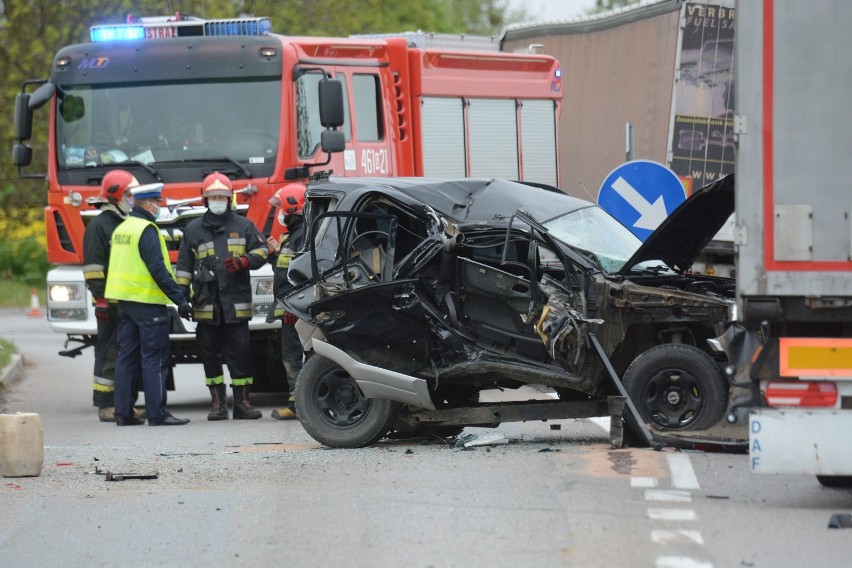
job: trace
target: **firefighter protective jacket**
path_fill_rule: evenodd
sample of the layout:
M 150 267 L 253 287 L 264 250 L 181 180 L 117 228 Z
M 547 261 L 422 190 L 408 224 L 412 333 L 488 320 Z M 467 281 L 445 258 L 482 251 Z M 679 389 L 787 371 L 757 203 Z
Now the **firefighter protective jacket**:
M 274 269 L 273 292 L 275 300 L 271 311 L 267 318 L 267 323 L 283 318 L 285 310 L 280 300 L 284 297 L 291 287 L 287 275 L 290 260 L 305 247 L 305 229 L 302 215 L 293 215 L 290 222 L 287 226 L 287 232 L 281 235 L 280 242 L 280 250 L 276 258 L 269 258 L 273 263 Z
M 228 273 L 223 262 L 229 257 L 247 256 L 250 270 L 258 268 L 267 263 L 268 251 L 265 239 L 251 221 L 229 210 L 224 215 L 214 215 L 208 211 L 200 218 L 194 220 L 187 225 L 181 242 L 175 274 L 178 284 L 191 289 L 194 320 L 200 323 L 235 323 L 252 319 L 252 293 L 249 270 Z
M 101 212 L 89 222 L 84 233 L 83 246 L 84 264 L 82 268 L 85 281 L 94 299 L 105 298 L 106 278 L 110 252 L 111 237 L 115 229 L 124 219 L 116 206 L 111 204 L 105 204 L 100 207 Z

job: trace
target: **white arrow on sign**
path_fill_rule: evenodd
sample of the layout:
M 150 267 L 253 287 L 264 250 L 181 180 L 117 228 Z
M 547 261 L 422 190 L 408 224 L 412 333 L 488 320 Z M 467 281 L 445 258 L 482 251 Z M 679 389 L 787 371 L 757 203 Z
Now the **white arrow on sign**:
M 634 227 L 653 231 L 658 227 L 667 216 L 664 199 L 661 194 L 653 204 L 652 204 L 622 177 L 620 176 L 612 184 L 613 189 L 630 205 L 640 214 L 639 219 L 634 223 Z

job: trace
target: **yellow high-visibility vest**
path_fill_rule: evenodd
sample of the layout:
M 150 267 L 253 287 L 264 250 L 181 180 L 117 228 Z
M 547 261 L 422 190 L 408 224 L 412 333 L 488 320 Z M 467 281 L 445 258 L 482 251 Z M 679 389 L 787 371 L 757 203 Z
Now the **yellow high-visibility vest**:
M 150 304 L 170 305 L 171 301 L 155 282 L 139 252 L 139 241 L 145 228 L 150 225 L 157 228 L 156 224 L 141 218 L 131 216 L 121 223 L 113 232 L 105 295 L 107 299 L 125 300 Z M 164 262 L 167 269 L 174 279 L 164 238 L 157 230 Z

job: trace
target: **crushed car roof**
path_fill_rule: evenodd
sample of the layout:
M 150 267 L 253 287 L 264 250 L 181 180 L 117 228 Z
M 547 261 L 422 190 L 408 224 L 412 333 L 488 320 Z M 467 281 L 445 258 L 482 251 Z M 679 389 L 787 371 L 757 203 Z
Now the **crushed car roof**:
M 469 178 L 452 180 L 432 178 L 404 178 L 331 178 L 331 183 L 339 187 L 387 189 L 392 188 L 415 200 L 419 201 L 460 222 L 506 220 L 519 209 L 524 209 L 542 222 L 581 208 L 595 206 L 592 202 L 573 197 L 555 188 L 549 188 L 501 179 L 487 179 Z M 315 187 L 323 187 L 322 183 Z

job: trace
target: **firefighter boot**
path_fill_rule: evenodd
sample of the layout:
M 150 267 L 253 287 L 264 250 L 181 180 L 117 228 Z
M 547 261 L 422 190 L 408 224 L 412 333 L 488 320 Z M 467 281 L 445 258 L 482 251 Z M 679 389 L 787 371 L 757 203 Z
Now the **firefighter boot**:
M 109 407 L 102 407 L 98 409 L 98 414 L 100 422 L 114 422 L 116 421 L 114 413 L 115 409 L 114 405 Z M 145 411 L 137 408 L 133 409 L 135 419 L 145 419 L 146 415 Z
M 212 401 L 212 407 L 207 417 L 208 421 L 224 420 L 228 419 L 226 384 L 222 383 L 220 384 L 209 385 Z
M 291 394 L 288 401 L 287 405 L 282 408 L 273 410 L 271 414 L 271 417 L 278 420 L 292 420 L 297 418 L 295 411 L 295 396 Z
M 257 419 L 261 417 L 262 413 L 253 407 L 249 399 L 249 385 L 239 386 L 232 385 L 234 396 L 234 400 L 233 419 Z

